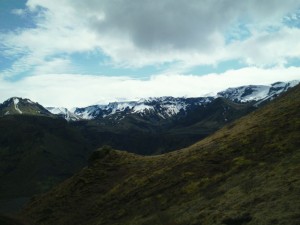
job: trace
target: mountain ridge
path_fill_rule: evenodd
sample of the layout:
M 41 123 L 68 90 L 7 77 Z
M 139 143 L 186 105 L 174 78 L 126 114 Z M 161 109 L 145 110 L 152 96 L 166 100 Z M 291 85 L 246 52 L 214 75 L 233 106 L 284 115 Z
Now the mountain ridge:
M 272 100 L 280 94 L 297 85 L 300 81 L 295 80 L 288 82 L 277 82 L 270 85 L 249 85 L 233 88 L 229 88 L 223 91 L 217 93 L 217 95 L 208 97 L 196 97 L 192 98 L 176 97 L 167 96 L 163 97 L 151 97 L 134 101 L 130 101 L 112 102 L 106 105 L 101 104 L 84 107 L 77 107 L 70 109 L 62 107 L 44 107 L 30 100 L 17 97 L 14 97 L 7 100 L 0 104 L 0 116 L 3 116 L 11 114 L 23 114 L 21 113 L 29 114 L 47 116 L 57 116 L 65 119 L 68 121 L 103 119 L 107 117 L 117 120 L 121 120 L 129 114 L 137 114 L 143 117 L 150 114 L 154 115 L 154 114 L 162 119 L 167 119 L 181 113 L 183 113 L 190 108 L 196 106 L 205 106 L 210 103 L 215 99 L 219 97 L 225 98 L 237 103 L 251 103 L 256 107 L 265 102 Z M 18 107 L 20 103 L 22 109 L 27 103 L 29 106 L 30 110 L 26 109 L 22 111 Z M 11 102 L 11 107 L 6 105 Z
M 223 97 L 232 101 L 239 103 L 247 103 L 256 102 L 256 106 L 268 100 L 271 100 L 276 97 L 281 93 L 287 91 L 288 89 L 297 85 L 300 82 L 295 80 L 288 82 L 277 82 L 270 85 L 250 85 L 233 88 L 229 88 L 221 92 L 218 92 L 217 95 L 208 97 L 199 97 L 189 98 L 164 96 L 164 97 L 151 98 L 142 99 L 138 101 L 113 102 L 106 105 L 95 105 L 82 108 L 76 108 L 70 111 L 83 119 L 91 119 L 104 118 L 120 112 L 140 114 L 145 114 L 153 112 L 163 118 L 171 117 L 177 114 L 182 110 L 184 111 L 192 105 L 202 105 L 204 106 L 219 97 Z M 160 105 L 159 109 L 155 108 L 155 105 Z

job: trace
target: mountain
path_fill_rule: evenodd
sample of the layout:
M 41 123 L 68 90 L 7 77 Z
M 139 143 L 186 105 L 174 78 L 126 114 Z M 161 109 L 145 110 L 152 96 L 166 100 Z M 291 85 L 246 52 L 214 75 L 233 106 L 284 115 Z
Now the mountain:
M 196 141 L 204 138 L 216 131 L 226 124 L 231 122 L 245 115 L 271 100 L 280 94 L 297 84 L 300 81 L 278 82 L 269 86 L 255 85 L 244 86 L 235 88 L 230 88 L 213 97 L 183 98 L 166 97 L 142 99 L 138 101 L 122 102 L 114 102 L 107 105 L 95 105 L 83 108 L 74 108 L 70 110 L 66 108 L 44 107 L 27 99 L 17 98 L 11 98 L 0 105 L 0 115 L 4 116 L 12 114 L 26 114 L 62 118 L 68 121 L 73 128 L 79 130 L 82 136 L 95 148 L 101 147 L 103 145 L 110 145 L 115 148 L 125 150 L 144 155 L 158 154 L 171 151 L 188 146 Z
M 0 116 L 15 115 L 27 115 L 44 116 L 53 117 L 53 115 L 49 111 L 39 104 L 31 101 L 32 100 L 17 97 L 13 97 L 5 101 L 1 104 L 0 105 Z
M 238 104 L 218 97 L 210 102 L 205 102 L 202 104 L 191 104 L 187 106 L 185 110 L 169 117 L 162 118 L 155 113 L 141 114 L 129 114 L 122 116 L 123 112 L 116 113 L 108 117 L 91 120 L 75 122 L 71 125 L 80 129 L 83 135 L 90 140 L 95 148 L 105 145 L 109 145 L 115 148 L 125 150 L 136 153 L 146 155 L 158 154 L 171 151 L 185 147 L 195 142 L 208 136 L 226 124 L 249 113 L 257 108 L 247 104 Z M 124 117 L 120 120 L 115 118 Z M 195 99 L 187 99 L 193 101 Z
M 219 93 L 215 96 L 209 97 L 186 98 L 163 97 L 142 99 L 138 101 L 118 102 L 113 102 L 106 105 L 94 105 L 82 108 L 74 108 L 70 110 L 62 107 L 49 107 L 45 108 L 37 103 L 30 101 L 32 100 L 15 97 L 9 99 L 2 104 L 0 104 L 0 116 L 15 114 L 24 114 L 50 116 L 56 115 L 69 121 L 90 120 L 100 119 L 121 120 L 130 115 L 137 115 L 145 118 L 150 117 L 162 120 L 166 119 L 167 120 L 175 116 L 184 114 L 189 111 L 198 106 L 205 107 L 215 99 L 221 97 L 237 103 L 251 103 L 256 106 L 257 106 L 263 102 L 272 100 L 280 94 L 297 85 L 300 81 L 283 82 L 277 82 L 270 85 L 250 85 L 233 88 L 229 88 Z
M 214 97 L 184 98 L 165 97 L 142 99 L 140 101 L 122 102 L 116 102 L 105 105 L 96 105 L 83 108 L 76 108 L 72 110 L 72 113 L 83 119 L 72 123 L 72 125 L 80 129 L 84 136 L 89 139 L 95 148 L 105 145 L 109 145 L 115 148 L 145 155 L 159 154 L 171 151 L 188 146 L 197 141 L 206 137 L 219 129 L 226 124 L 231 122 L 245 115 L 268 102 L 295 85 L 299 81 L 287 82 L 289 83 L 278 82 L 268 86 L 255 86 L 253 85 L 228 89 Z
M 74 117 L 70 120 L 78 120 L 83 119 L 88 120 L 108 118 L 115 120 L 123 120 L 126 116 L 134 114 L 142 117 L 155 116 L 161 119 L 168 119 L 179 114 L 182 114 L 196 106 L 202 106 L 204 107 L 218 97 L 222 97 L 237 103 L 256 103 L 256 107 L 263 102 L 271 100 L 280 95 L 280 94 L 297 85 L 300 81 L 291 81 L 289 82 L 277 82 L 270 85 L 250 85 L 233 88 L 228 88 L 227 90 L 220 92 L 215 96 L 209 97 L 186 98 L 163 97 L 142 99 L 138 101 L 119 102 L 115 102 L 104 105 L 94 105 L 82 108 L 75 108 L 70 111 L 65 109 L 61 110 L 61 108 L 51 108 L 53 114 L 65 115 L 65 118 L 70 119 L 70 114 Z
M 249 102 L 256 102 L 256 105 L 261 104 L 262 102 L 271 100 L 278 96 L 282 93 L 295 86 L 300 83 L 300 81 L 296 80 L 288 82 L 277 82 L 270 85 L 269 86 L 265 85 L 253 85 L 243 86 L 235 88 L 229 88 L 224 91 L 218 93 L 217 96 L 226 98 L 234 102 L 240 103 Z
M 84 119 L 99 119 L 113 116 L 114 119 L 121 120 L 127 115 L 134 114 L 142 116 L 155 116 L 162 119 L 166 119 L 176 115 L 184 112 L 192 107 L 201 105 L 204 106 L 209 103 L 214 99 L 212 97 L 204 98 L 185 98 L 163 97 L 158 98 L 154 98 L 142 99 L 138 101 L 122 102 L 114 102 L 107 105 L 97 105 L 91 106 L 84 108 L 76 108 L 73 113 Z
M 254 85 L 232 88 L 220 93 L 214 97 L 182 98 L 166 97 L 142 99 L 138 101 L 109 103 L 108 105 L 95 105 L 84 108 L 76 108 L 72 109 L 49 107 L 34 111 L 45 112 L 42 114 L 33 114 L 36 115 L 47 115 L 52 117 L 63 118 L 67 120 L 73 128 L 79 130 L 84 138 L 95 148 L 101 147 L 103 145 L 109 145 L 115 148 L 146 155 L 158 154 L 171 151 L 188 146 L 197 141 L 206 137 L 219 129 L 226 124 L 231 122 L 245 115 L 271 100 L 295 85 L 299 81 L 287 82 L 289 83 L 278 82 L 268 86 Z M 30 100 L 23 100 L 19 98 L 13 98 L 21 102 L 28 108 L 31 108 Z M 13 99 L 6 101 L 11 103 L 11 108 L 15 109 Z M 2 110 L 2 115 L 6 113 L 8 110 Z M 15 106 L 19 107 L 20 102 Z
M 82 136 L 80 132 L 72 127 L 65 120 L 61 119 L 43 116 L 33 116 L 23 113 L 22 116 L 16 115 L 7 115 L 0 118 L 0 208 L 0 212 L 14 211 L 31 197 L 35 194 L 45 192 L 55 185 L 69 177 L 86 165 L 87 165 L 87 159 L 92 150 L 88 142 Z M 18 107 L 26 113 L 23 103 L 19 102 Z
M 300 86 L 297 86 L 272 102 L 250 114 L 226 126 L 209 137 L 185 149 L 157 156 L 141 156 L 105 147 L 95 152 L 90 159 L 90 165 L 49 192 L 33 199 L 23 211 L 21 215 L 33 225 L 38 224 L 83 225 L 119 224 L 126 225 L 148 225 L 153 224 L 160 225 L 173 224 L 177 225 L 196 224 L 208 225 L 212 224 L 221 225 L 269 225 L 273 224 L 290 225 L 299 225 L 299 216 L 300 201 L 299 197 L 300 183 L 299 167 L 300 163 L 300 100 Z

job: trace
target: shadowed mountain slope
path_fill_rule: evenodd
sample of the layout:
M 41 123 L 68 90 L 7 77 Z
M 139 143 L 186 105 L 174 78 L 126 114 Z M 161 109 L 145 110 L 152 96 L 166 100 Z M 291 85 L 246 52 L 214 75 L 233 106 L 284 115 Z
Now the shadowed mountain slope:
M 25 224 L 15 219 L 5 216 L 0 215 L 0 224 L 3 225 L 25 225 Z
M 17 115 L 11 116 L 0 117 L 0 211 L 15 211 L 14 207 L 21 204 L 34 194 L 44 192 L 48 190 L 58 183 L 73 175 L 77 171 L 87 164 L 87 158 L 91 150 L 85 139 L 83 139 L 79 132 L 72 128 L 65 120 L 39 116 Z
M 46 194 L 36 198 L 25 208 L 22 214 L 24 218 L 33 224 L 88 225 L 116 224 L 129 225 L 200 225 L 206 225 L 210 224 L 219 225 L 269 225 L 273 224 L 290 225 L 298 225 L 300 220 L 300 110 L 300 85 L 282 96 L 251 114 L 236 121 L 220 130 L 211 136 L 199 142 L 188 148 L 158 156 L 140 156 L 107 148 L 103 148 L 93 154 L 90 160 L 90 165 Z

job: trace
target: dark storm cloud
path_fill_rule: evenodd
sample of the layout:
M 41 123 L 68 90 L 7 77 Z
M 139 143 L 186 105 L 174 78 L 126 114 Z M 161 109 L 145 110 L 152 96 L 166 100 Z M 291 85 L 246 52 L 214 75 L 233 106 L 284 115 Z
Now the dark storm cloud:
M 82 1 L 75 6 L 85 11 L 91 15 L 90 24 L 100 35 L 107 34 L 129 37 L 137 48 L 152 50 L 161 48 L 176 49 L 180 50 L 187 49 L 210 50 L 223 41 L 224 34 L 231 25 L 238 21 L 243 23 L 258 22 L 266 23 L 270 20 L 281 17 L 289 11 L 299 7 L 299 1 L 291 0 L 284 1 L 278 0 L 253 0 L 249 1 L 239 0 L 162 0 L 158 1 L 148 0 L 104 0 L 100 1 Z M 96 15 L 104 13 L 104 20 L 99 19 Z

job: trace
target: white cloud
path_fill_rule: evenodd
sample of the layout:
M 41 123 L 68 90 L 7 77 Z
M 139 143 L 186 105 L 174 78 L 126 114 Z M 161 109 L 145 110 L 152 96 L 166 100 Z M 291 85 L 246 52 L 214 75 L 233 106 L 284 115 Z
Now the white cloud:
M 21 9 L 13 9 L 11 12 L 11 13 L 19 16 L 23 16 L 26 12 L 25 10 Z
M 4 33 L 0 33 L 0 45 L 4 50 L 0 53 L 8 58 L 15 58 L 14 62 L 10 68 L 1 73 L 1 75 L 6 77 L 16 75 L 21 72 L 29 71 L 33 73 L 37 71 L 40 72 L 40 67 L 47 67 L 49 71 L 49 63 L 52 61 L 61 61 L 66 60 L 65 62 L 69 64 L 68 55 L 73 53 L 94 51 L 98 48 L 96 35 L 88 29 L 86 27 L 85 20 L 78 17 L 73 9 L 68 6 L 68 1 L 53 1 L 56 3 L 51 5 L 52 1 L 38 1 L 41 2 L 37 5 L 32 1 L 28 1 L 27 4 L 29 8 L 22 11 L 32 11 L 35 15 L 34 19 L 36 27 L 19 29 Z M 28 15 L 19 13 L 23 10 L 17 9 L 12 12 L 23 17 Z M 70 72 L 70 65 L 68 65 L 64 72 Z M 42 10 L 36 6 L 44 7 L 47 10 Z M 56 72 L 56 68 L 54 66 L 51 72 Z
M 202 96 L 208 93 L 215 93 L 230 87 L 239 86 L 249 84 L 270 84 L 277 81 L 300 80 L 300 68 L 295 67 L 285 68 L 281 67 L 269 69 L 264 69 L 252 67 L 237 70 L 233 70 L 220 74 L 210 74 L 202 76 L 173 74 L 163 74 L 151 77 L 149 80 L 142 80 L 125 77 L 94 76 L 88 75 L 58 74 L 53 74 L 27 77 L 19 81 L 11 82 L 4 80 L 0 78 L 0 101 L 3 101 L 10 97 L 15 96 L 26 97 L 38 102 L 46 106 L 63 106 L 68 107 L 81 106 L 85 106 L 97 103 L 106 103 L 120 99 L 134 100 L 147 97 L 170 96 L 180 96 L 193 97 Z
M 236 42 L 229 46 L 228 45 L 228 50 L 232 53 L 232 57 L 239 58 L 243 60 L 250 65 L 268 66 L 277 65 L 284 65 L 289 58 L 300 58 L 300 44 L 298 40 L 300 40 L 300 29 L 292 28 L 288 28 L 284 27 L 286 28 L 279 29 L 275 34 L 266 32 L 257 33 L 250 38 L 240 42 Z

